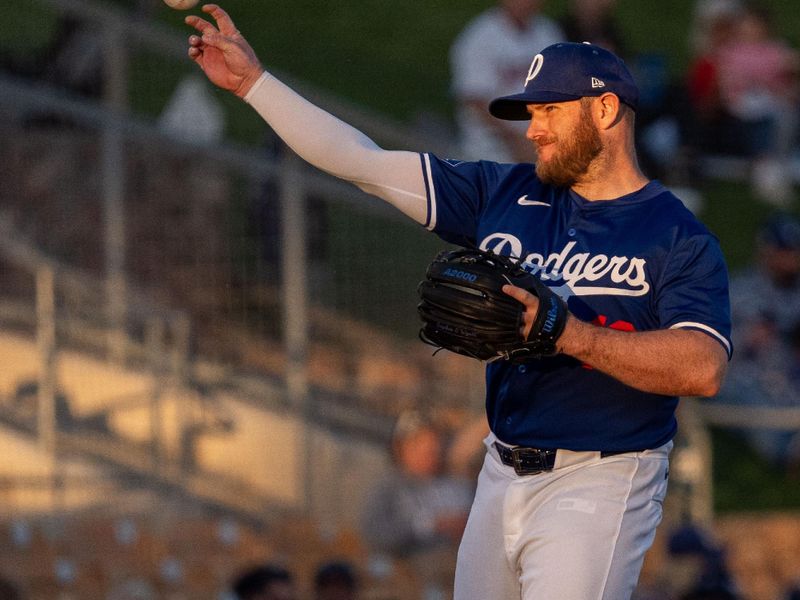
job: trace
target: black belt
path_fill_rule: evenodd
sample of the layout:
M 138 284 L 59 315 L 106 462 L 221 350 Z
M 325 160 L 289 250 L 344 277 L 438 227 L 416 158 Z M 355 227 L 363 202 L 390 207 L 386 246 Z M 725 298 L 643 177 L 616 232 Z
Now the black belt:
M 517 475 L 531 475 L 541 473 L 546 471 L 550 471 L 554 468 L 557 451 L 556 449 L 543 449 L 515 446 L 517 447 L 509 447 L 494 441 L 494 446 L 498 453 L 501 460 L 505 465 L 513 467 Z M 601 458 L 614 455 L 626 453 L 630 451 L 601 451 Z

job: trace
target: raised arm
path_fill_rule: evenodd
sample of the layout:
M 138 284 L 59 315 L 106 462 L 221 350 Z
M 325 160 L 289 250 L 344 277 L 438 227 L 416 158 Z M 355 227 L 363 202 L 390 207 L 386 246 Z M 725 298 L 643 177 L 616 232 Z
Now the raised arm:
M 384 199 L 420 224 L 426 222 L 427 202 L 420 158 L 416 152 L 384 150 L 359 131 L 309 102 L 264 70 L 253 49 L 236 27 L 228 14 L 216 4 L 206 4 L 201 9 L 215 20 L 216 26 L 197 16 L 187 16 L 185 21 L 200 33 L 190 36 L 188 53 L 214 84 L 233 93 L 250 104 L 285 143 L 302 158 L 319 169 L 357 185 L 360 189 Z

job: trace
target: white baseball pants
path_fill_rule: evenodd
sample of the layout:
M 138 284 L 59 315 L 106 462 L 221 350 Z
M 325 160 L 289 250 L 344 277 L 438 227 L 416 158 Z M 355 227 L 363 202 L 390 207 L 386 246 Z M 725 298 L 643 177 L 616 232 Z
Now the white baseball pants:
M 492 434 L 485 440 L 488 450 L 478 481 L 476 495 L 459 551 L 453 600 L 624 600 L 630 597 L 637 583 L 645 553 L 652 543 L 662 515 L 662 504 L 667 488 L 668 458 L 673 442 L 653 450 L 601 457 L 599 452 L 558 451 L 553 471 L 519 477 L 512 467 L 504 465 L 492 445 L 496 438 Z

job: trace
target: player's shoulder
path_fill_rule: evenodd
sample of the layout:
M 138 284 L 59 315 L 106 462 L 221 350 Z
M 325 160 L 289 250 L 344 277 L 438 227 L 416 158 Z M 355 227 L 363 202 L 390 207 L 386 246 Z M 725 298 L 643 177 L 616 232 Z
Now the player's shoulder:
M 440 158 L 432 154 L 425 154 L 423 158 L 423 167 L 426 184 L 438 194 L 441 199 L 454 194 L 485 207 L 499 203 L 507 203 L 509 198 L 529 198 L 535 200 L 552 197 L 547 188 L 536 176 L 534 165 L 529 163 L 501 163 L 490 161 L 466 161 Z
M 690 210 L 688 209 L 677 195 L 662 185 L 660 194 L 654 198 L 653 207 L 649 227 L 645 225 L 644 229 L 650 231 L 652 236 L 651 240 L 664 249 L 666 255 L 677 264 L 685 265 L 690 263 L 703 264 L 725 265 L 725 260 L 718 237 Z
M 663 229 L 670 229 L 685 236 L 703 236 L 708 235 L 713 237 L 714 235 L 702 221 L 687 206 L 676 192 L 657 181 L 653 181 L 649 184 L 652 190 L 652 218 L 656 219 Z
M 527 163 L 503 163 L 486 160 L 479 160 L 475 161 L 452 158 L 443 158 L 431 153 L 424 153 L 423 162 L 429 164 L 431 169 L 434 173 L 439 172 L 455 176 L 472 177 L 478 176 L 485 180 L 498 182 L 510 179 L 517 180 L 536 180 L 534 165 Z

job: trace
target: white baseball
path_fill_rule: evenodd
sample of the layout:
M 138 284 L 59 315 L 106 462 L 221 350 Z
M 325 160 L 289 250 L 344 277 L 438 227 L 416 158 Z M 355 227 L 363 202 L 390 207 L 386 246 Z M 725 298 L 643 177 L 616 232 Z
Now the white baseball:
M 174 9 L 181 10 L 187 10 L 192 8 L 196 6 L 199 0 L 163 0 L 167 5 Z

